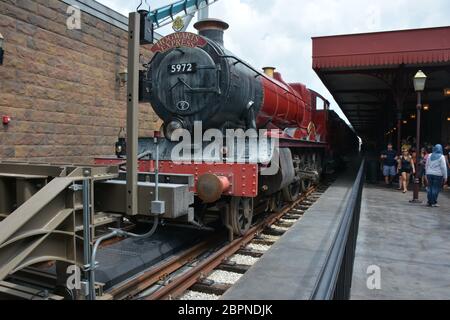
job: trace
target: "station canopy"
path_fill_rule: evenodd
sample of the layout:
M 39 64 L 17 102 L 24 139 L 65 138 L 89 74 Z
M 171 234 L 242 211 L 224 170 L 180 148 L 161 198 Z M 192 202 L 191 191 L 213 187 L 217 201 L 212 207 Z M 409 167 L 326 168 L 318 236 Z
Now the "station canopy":
M 416 96 L 413 85 L 413 77 L 420 68 L 428 77 L 424 94 L 424 103 L 435 106 L 442 106 L 446 98 L 444 92 L 445 88 L 450 88 L 450 27 L 440 27 L 438 28 L 420 29 L 322 37 L 313 38 L 313 68 L 332 95 L 349 120 L 356 131 L 363 139 L 377 139 L 385 134 L 386 130 L 392 129 L 399 123 L 405 123 L 407 118 L 416 111 Z

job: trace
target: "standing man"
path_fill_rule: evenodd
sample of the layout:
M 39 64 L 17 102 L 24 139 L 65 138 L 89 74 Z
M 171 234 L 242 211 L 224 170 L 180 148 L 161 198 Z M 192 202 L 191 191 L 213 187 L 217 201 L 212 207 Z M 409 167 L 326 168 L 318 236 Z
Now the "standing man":
M 385 182 L 386 186 L 392 185 L 393 179 L 396 175 L 397 174 L 396 165 L 397 164 L 396 157 L 397 154 L 393 147 L 392 143 L 388 143 L 387 150 L 383 151 L 381 155 L 381 159 L 383 164 L 383 175 L 385 179 Z

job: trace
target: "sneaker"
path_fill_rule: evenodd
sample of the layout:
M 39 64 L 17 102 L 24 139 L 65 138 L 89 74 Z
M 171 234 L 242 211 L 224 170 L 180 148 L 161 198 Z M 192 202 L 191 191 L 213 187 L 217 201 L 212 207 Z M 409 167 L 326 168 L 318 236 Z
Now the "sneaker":
M 438 204 L 433 204 L 432 207 L 438 208 L 441 206 Z

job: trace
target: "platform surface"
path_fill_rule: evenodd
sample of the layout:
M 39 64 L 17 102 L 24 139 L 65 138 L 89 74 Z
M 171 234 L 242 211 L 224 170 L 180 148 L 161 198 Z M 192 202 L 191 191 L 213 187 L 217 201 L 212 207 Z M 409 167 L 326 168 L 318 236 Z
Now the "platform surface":
M 316 203 L 307 210 L 303 218 L 297 222 L 251 267 L 233 287 L 229 289 L 222 299 L 227 300 L 240 300 L 244 299 L 255 300 L 305 300 L 310 299 L 315 287 L 321 268 L 325 262 L 340 221 L 344 212 L 346 201 L 350 195 L 357 172 L 357 167 L 348 170 L 329 187 Z
M 412 193 L 404 194 L 394 189 L 366 185 L 364 190 L 352 286 L 352 299 L 370 300 L 381 299 L 397 300 L 422 299 L 450 299 L 450 191 L 443 191 L 438 198 L 441 208 L 429 208 L 424 205 L 414 205 L 409 203 Z M 426 200 L 426 193 L 420 192 L 420 200 Z M 369 274 L 367 273 L 369 266 L 376 266 Z M 372 275 L 368 284 L 373 290 L 368 290 L 367 279 Z M 381 289 L 376 289 L 377 284 L 381 284 Z M 379 273 L 372 273 L 379 267 Z M 379 275 L 380 283 L 374 277 Z

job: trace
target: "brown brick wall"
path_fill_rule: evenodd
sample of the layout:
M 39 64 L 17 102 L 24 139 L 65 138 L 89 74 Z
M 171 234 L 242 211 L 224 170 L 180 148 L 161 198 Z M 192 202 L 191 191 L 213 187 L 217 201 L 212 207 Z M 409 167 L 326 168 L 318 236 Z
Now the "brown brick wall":
M 94 156 L 114 154 L 114 146 L 120 127 L 126 126 L 126 89 L 120 86 L 116 79 L 118 72 L 126 66 L 127 48 L 127 32 L 83 12 L 81 30 L 68 30 L 66 26 L 67 5 L 58 0 L 0 0 L 0 31 L 5 39 L 4 63 L 0 68 L 0 115 L 9 115 L 13 119 L 7 127 L 0 124 L 0 159 L 10 159 L 51 162 L 90 163 Z M 148 136 L 161 125 L 149 104 L 142 104 L 140 108 L 140 136 Z M 149 59 L 150 55 L 148 49 L 143 49 L 144 56 Z

